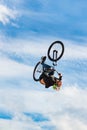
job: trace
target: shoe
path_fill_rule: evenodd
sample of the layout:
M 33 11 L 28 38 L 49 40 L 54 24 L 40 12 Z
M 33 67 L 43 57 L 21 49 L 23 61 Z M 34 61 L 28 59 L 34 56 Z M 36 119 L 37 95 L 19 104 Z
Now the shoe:
M 44 63 L 46 59 L 46 56 L 42 56 L 41 59 L 41 63 Z
M 60 76 L 62 76 L 62 74 L 60 73 L 57 74 Z
M 62 80 L 62 74 L 60 73 L 58 73 L 59 77 L 59 80 Z

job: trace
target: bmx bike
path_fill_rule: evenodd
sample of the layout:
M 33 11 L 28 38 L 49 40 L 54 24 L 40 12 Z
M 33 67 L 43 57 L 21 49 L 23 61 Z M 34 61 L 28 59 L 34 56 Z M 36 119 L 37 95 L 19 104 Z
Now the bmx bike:
M 53 66 L 49 66 L 48 64 L 49 68 L 52 68 L 51 71 L 54 71 L 58 73 L 56 70 L 55 68 L 54 70 L 54 66 L 57 66 L 57 61 L 60 60 L 64 53 L 64 44 L 60 41 L 56 41 L 52 43 L 49 47 L 47 53 L 47 55 L 50 61 L 51 60 L 53 62 Z M 44 72 L 44 68 L 41 62 L 39 61 L 36 65 L 33 72 L 33 78 L 35 81 L 39 81 L 39 79 L 40 75 Z

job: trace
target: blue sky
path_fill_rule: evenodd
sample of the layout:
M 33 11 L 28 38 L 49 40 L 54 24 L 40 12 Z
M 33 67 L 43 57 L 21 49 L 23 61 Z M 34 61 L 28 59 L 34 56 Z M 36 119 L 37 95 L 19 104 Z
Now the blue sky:
M 87 0 L 80 1 L 82 0 L 64 0 L 60 1 L 44 0 L 25 0 L 27 1 L 21 0 L 1 0 L 0 3 L 0 130 L 47 130 L 83 130 L 87 130 L 87 87 L 87 54 L 87 21 Z M 63 74 L 63 84 L 61 89 L 59 92 L 55 92 L 52 88 L 46 89 L 38 82 L 38 83 L 33 80 L 32 75 L 34 67 L 43 55 L 47 55 L 47 50 L 49 46 L 52 42 L 58 40 L 63 41 L 65 48 L 65 52 L 63 57 L 58 63 L 57 70 Z M 52 64 L 47 57 L 46 63 Z

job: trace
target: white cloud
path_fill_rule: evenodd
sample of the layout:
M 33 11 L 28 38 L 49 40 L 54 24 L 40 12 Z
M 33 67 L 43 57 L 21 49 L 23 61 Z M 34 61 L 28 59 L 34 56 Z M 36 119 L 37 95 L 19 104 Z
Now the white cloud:
M 50 89 L 47 89 L 47 91 L 33 91 L 21 89 L 22 90 L 14 89 L 0 89 L 0 110 L 7 111 L 12 115 L 12 120 L 8 120 L 10 121 L 3 119 L 2 121 L 0 118 L 0 127 L 2 128 L 1 130 L 5 129 L 5 127 L 6 125 L 9 130 L 14 130 L 14 128 L 21 130 L 25 130 L 29 128 L 33 129 L 37 128 L 37 130 L 41 130 L 41 127 L 47 124 L 44 122 L 39 122 L 39 123 L 32 120 L 32 118 L 23 114 L 24 112 L 31 113 L 39 113 L 45 116 L 49 119 L 48 124 L 49 122 L 49 126 L 55 126 L 55 130 L 59 129 L 62 130 L 67 130 L 67 129 L 71 130 L 75 129 L 74 130 L 80 129 L 81 130 L 86 130 L 87 128 L 87 123 L 86 125 L 87 119 L 86 117 L 84 117 L 87 112 L 87 105 L 86 101 L 87 97 L 87 89 L 83 90 L 76 86 L 70 87 L 66 86 L 68 87 L 64 88 L 58 92 L 54 91 L 50 91 Z M 77 113 L 76 111 L 77 109 Z
M 19 130 L 41 130 L 40 127 L 41 126 L 39 126 L 35 123 L 30 120 L 29 120 L 26 122 L 19 121 L 11 120 L 0 120 L 0 130 L 16 130 L 14 129 Z
M 64 46 L 65 44 L 65 49 L 64 58 L 66 59 L 70 58 L 68 59 L 87 59 L 86 50 L 87 52 L 87 44 L 85 43 L 79 44 L 78 42 L 70 41 L 65 41 L 64 44 L 65 42 Z
M 78 130 L 76 129 L 82 130 L 86 130 L 87 129 L 87 125 L 80 120 L 76 119 L 74 118 L 76 117 L 72 118 L 74 117 L 70 117 L 70 115 L 64 115 L 57 117 L 56 115 L 56 119 L 54 116 L 55 120 L 52 122 L 56 125 L 57 129 L 64 130 Z
M 21 39 L 23 40 L 19 39 L 14 39 L 14 41 L 12 40 L 5 42 L 1 41 L 0 44 L 0 50 L 4 52 L 11 53 L 21 56 L 26 55 L 31 55 L 36 57 L 37 56 L 41 57 L 43 55 L 47 55 L 47 52 L 48 48 L 53 41 L 56 41 L 53 39 L 58 39 L 56 38 L 48 38 L 48 39 L 44 37 L 43 39 L 43 37 L 39 39 L 40 38 L 36 38 L 36 41 L 34 37 L 34 40 L 24 39 L 25 40 Z M 65 49 L 64 56 L 63 54 L 63 59 L 87 59 L 86 50 L 87 52 L 87 46 L 84 42 L 83 45 L 78 43 L 79 42 L 70 41 L 58 38 L 59 39 L 64 43 Z M 44 40 L 45 39 L 47 40 Z
M 46 54 L 47 52 L 47 48 L 48 50 L 47 45 L 47 41 L 45 40 L 42 41 L 40 38 L 40 40 L 36 38 L 36 40 L 31 40 L 27 39 L 29 40 L 23 39 L 14 39 L 14 42 L 13 40 L 9 40 L 5 42 L 1 41 L 0 44 L 0 50 L 3 52 L 12 53 L 16 53 L 14 54 L 22 56 L 25 55 L 31 55 L 37 57 L 35 56 L 40 56 L 41 58 L 41 56 Z
M 30 77 L 31 73 L 32 75 L 33 67 L 32 66 L 28 66 L 23 64 L 18 63 L 7 58 L 3 58 L 5 57 L 1 58 L 0 56 L 0 77 L 3 78 L 8 78 L 17 77 L 15 78 L 21 77 L 19 78 L 26 77 Z
M 17 16 L 17 11 L 9 8 L 7 6 L 3 5 L 0 4 L 0 22 L 4 24 L 5 25 L 8 23 L 10 23 L 10 20 L 15 20 Z

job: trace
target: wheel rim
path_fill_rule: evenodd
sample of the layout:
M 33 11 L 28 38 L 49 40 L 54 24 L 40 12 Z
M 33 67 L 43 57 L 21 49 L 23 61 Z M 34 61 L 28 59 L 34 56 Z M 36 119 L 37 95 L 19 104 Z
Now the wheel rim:
M 42 72 L 42 66 L 40 62 L 38 62 L 35 67 L 34 70 L 33 74 L 33 78 L 35 81 L 39 81 L 39 78 Z
M 55 61 L 59 60 L 62 56 L 64 52 L 64 46 L 62 42 L 60 41 L 56 41 L 54 42 L 50 45 L 50 46 L 48 50 L 48 57 L 51 61 Z M 53 52 L 57 52 L 55 54 L 55 56 L 53 56 Z M 56 54 L 57 54 L 57 55 L 56 56 Z

